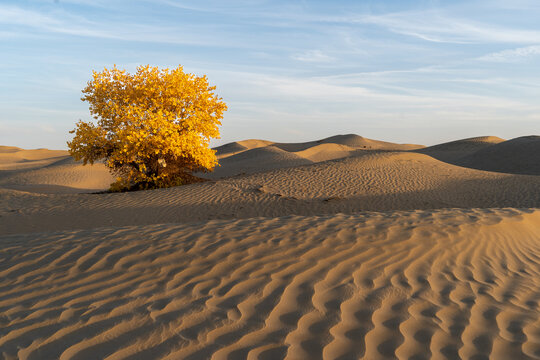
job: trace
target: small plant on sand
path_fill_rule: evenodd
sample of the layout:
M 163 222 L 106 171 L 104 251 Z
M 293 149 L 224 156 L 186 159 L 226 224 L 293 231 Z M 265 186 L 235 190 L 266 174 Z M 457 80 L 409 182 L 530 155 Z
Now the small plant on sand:
M 199 77 L 192 74 L 184 73 L 181 66 L 175 69 L 161 69 L 147 65 L 138 67 L 136 73 L 131 74 L 114 66 L 111 70 L 106 68 L 101 72 L 93 71 L 93 78 L 82 91 L 84 95 L 81 99 L 90 103 L 90 111 L 97 123 L 79 121 L 75 129 L 71 131 L 75 136 L 68 144 L 70 154 L 77 160 L 92 164 L 98 160 L 104 159 L 106 164 L 117 177 L 117 181 L 110 186 L 112 191 L 143 189 L 174 186 L 194 182 L 198 179 L 192 173 L 202 171 L 211 171 L 217 164 L 215 151 L 209 148 L 210 138 L 218 138 L 220 121 L 228 107 L 214 92 L 216 86 L 210 86 L 206 76 Z

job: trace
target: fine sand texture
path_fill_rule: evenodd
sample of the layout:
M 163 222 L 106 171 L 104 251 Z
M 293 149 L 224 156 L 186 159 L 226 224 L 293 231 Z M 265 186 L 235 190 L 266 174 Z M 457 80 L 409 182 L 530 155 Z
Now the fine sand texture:
M 84 166 L 80 163 L 76 163 L 66 151 L 57 151 L 44 149 L 30 150 L 25 150 L 14 147 L 0 146 L 0 189 L 13 189 L 35 193 L 73 193 L 99 191 L 107 188 L 114 180 L 108 169 L 101 163 Z
M 448 162 L 456 162 L 465 157 L 471 155 L 480 150 L 487 148 L 505 141 L 506 140 L 493 136 L 484 136 L 482 137 L 478 137 L 463 139 L 419 149 L 417 151 L 421 153 L 427 154 L 440 160 Z
M 211 179 L 218 179 L 238 175 L 242 175 L 276 169 L 310 164 L 354 156 L 370 150 L 401 151 L 421 149 L 423 145 L 403 144 L 397 144 L 369 139 L 353 134 L 334 136 L 320 140 L 302 143 L 278 143 L 262 140 L 247 140 L 227 144 L 216 148 L 218 158 L 220 165 L 212 173 L 199 175 Z
M 119 227 L 2 237 L 0 255 L 0 353 L 6 359 L 429 359 L 540 359 L 540 211 L 506 209 L 448 210 L 282 217 L 235 220 L 216 220 L 195 224 Z
M 540 175 L 540 136 L 526 136 L 513 139 L 506 141 L 496 137 L 490 136 L 488 137 L 480 137 L 461 140 L 416 150 L 419 152 L 427 154 L 437 159 L 457 165 L 481 170 L 497 172 L 519 174 Z
M 540 151 L 536 151 L 539 137 L 531 136 L 508 140 L 487 136 L 460 140 L 430 147 L 377 141 L 354 135 L 340 135 L 306 143 L 279 143 L 263 140 L 244 140 L 216 148 L 221 166 L 203 182 L 174 188 L 124 193 L 103 193 L 114 179 L 103 164 L 88 166 L 73 161 L 65 151 L 0 147 L 0 359 L 395 359 L 540 359 Z
M 360 211 L 384 211 L 445 208 L 491 208 L 504 207 L 527 208 L 540 207 L 540 176 L 496 173 L 455 166 L 426 155 L 413 152 L 363 151 L 355 156 L 305 165 L 280 168 L 175 188 L 125 193 L 91 194 L 56 193 L 40 193 L 0 188 L 0 226 L 2 234 L 93 228 L 103 226 L 120 226 L 203 221 L 213 219 L 233 219 L 257 217 L 275 217 L 287 215 L 314 215 L 344 213 L 350 214 Z
M 482 170 L 521 174 L 540 175 L 540 163 L 539 159 L 540 149 L 540 136 L 526 136 L 499 143 L 489 147 L 484 148 L 459 160 L 460 165 Z

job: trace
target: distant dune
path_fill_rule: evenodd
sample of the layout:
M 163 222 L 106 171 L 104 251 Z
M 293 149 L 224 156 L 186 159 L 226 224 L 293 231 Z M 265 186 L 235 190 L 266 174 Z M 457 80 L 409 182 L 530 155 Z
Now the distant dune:
M 206 174 L 200 174 L 200 176 L 213 179 L 238 175 L 253 173 L 286 167 L 293 167 L 312 163 L 313 162 L 300 156 L 293 152 L 289 152 L 272 145 L 262 147 L 256 147 L 251 149 L 247 149 L 236 154 L 223 158 L 219 159 L 220 166 L 215 169 L 212 173 Z
M 255 140 L 247 140 L 236 142 L 226 144 L 215 148 L 217 157 L 221 159 L 231 155 L 234 155 L 241 152 L 258 148 L 263 147 L 274 144 L 274 143 L 270 141 L 260 140 Z
M 429 147 L 376 141 L 355 135 L 339 135 L 312 142 L 279 143 L 263 140 L 242 140 L 215 148 L 221 167 L 206 175 L 211 181 L 166 189 L 121 193 L 92 193 L 107 188 L 114 179 L 103 164 L 85 166 L 72 160 L 65 151 L 25 150 L 14 147 L 0 148 L 0 358 L 11 359 L 425 359 L 540 359 L 540 136 L 527 136 L 506 141 L 495 137 L 470 138 Z
M 540 175 L 540 136 L 526 136 L 513 139 L 506 141 L 496 137 L 489 136 L 466 139 L 447 143 L 421 149 L 416 151 L 432 156 L 437 159 L 461 166 L 480 170 L 516 174 Z
M 421 153 L 427 154 L 443 161 L 454 162 L 458 161 L 464 157 L 472 154 L 475 152 L 505 141 L 506 140 L 493 136 L 486 136 L 482 137 L 477 137 L 454 141 L 433 146 L 418 150 Z
M 401 151 L 419 149 L 425 147 L 421 145 L 405 144 L 397 144 L 369 139 L 353 134 L 334 136 L 320 140 L 301 143 L 277 143 L 264 140 L 248 140 L 226 144 L 216 148 L 217 154 L 221 167 L 216 168 L 212 173 L 200 175 L 212 179 L 217 179 L 237 175 L 242 175 L 280 168 L 291 167 L 332 160 L 358 155 L 363 151 L 372 150 Z
M 423 145 L 405 144 L 399 144 L 369 139 L 353 134 L 347 134 L 345 135 L 337 135 L 319 140 L 301 143 L 279 143 L 263 140 L 258 140 L 254 139 L 235 142 L 223 145 L 216 148 L 218 156 L 226 154 L 235 153 L 256 148 L 272 145 L 288 152 L 295 152 L 302 151 L 321 144 L 334 144 L 347 146 L 351 148 L 377 150 L 409 150 L 423 148 Z
M 349 134 L 345 135 L 337 135 L 318 141 L 324 143 L 332 143 L 344 145 L 349 146 L 354 148 L 358 148 L 376 150 L 410 150 L 414 149 L 423 148 L 423 145 L 407 144 L 399 144 L 375 140 L 370 139 L 366 138 L 353 134 Z
M 38 193 L 58 193 L 89 192 L 107 189 L 114 179 L 105 166 L 100 163 L 84 166 L 80 163 L 76 163 L 66 151 L 54 151 L 45 149 L 33 150 L 24 150 L 12 147 L 0 147 L 0 189 L 5 188 Z
M 60 150 L 49 150 L 45 149 L 29 150 L 24 150 L 16 147 L 4 146 L 0 146 L 0 171 L 11 170 L 17 170 L 39 168 L 50 164 L 63 158 L 69 158 L 68 152 Z
M 482 170 L 519 174 L 540 175 L 540 136 L 526 136 L 499 143 L 492 146 L 481 149 L 460 159 L 460 165 Z
M 202 221 L 213 219 L 230 219 L 292 215 L 313 215 L 367 211 L 384 211 L 449 208 L 540 207 L 540 177 L 482 171 L 453 165 L 415 151 L 365 150 L 325 141 L 289 145 L 296 152 L 283 150 L 272 143 L 259 140 L 243 141 L 244 150 L 220 159 L 221 165 L 214 174 L 204 174 L 215 181 L 161 190 L 115 194 L 72 194 L 106 189 L 113 180 L 103 165 L 83 166 L 64 156 L 46 166 L 29 170 L 0 172 L 0 213 L 4 233 L 91 228 L 107 225 L 132 225 Z M 468 139 L 456 144 L 465 144 L 462 148 L 469 148 L 472 141 Z M 349 140 L 361 137 L 345 136 L 328 138 Z

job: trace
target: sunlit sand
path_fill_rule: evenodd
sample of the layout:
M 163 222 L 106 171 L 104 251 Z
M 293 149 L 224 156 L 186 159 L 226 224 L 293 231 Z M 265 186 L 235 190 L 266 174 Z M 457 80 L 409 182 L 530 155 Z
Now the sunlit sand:
M 0 357 L 11 359 L 387 359 L 540 359 L 540 136 L 506 140 L 495 137 L 476 137 L 430 147 L 382 142 L 353 135 L 341 135 L 310 142 L 292 144 L 250 139 L 217 147 L 220 166 L 214 173 L 200 174 L 209 181 L 175 188 L 123 193 L 103 193 L 114 179 L 102 163 L 87 167 L 73 161 L 65 151 L 0 148 Z

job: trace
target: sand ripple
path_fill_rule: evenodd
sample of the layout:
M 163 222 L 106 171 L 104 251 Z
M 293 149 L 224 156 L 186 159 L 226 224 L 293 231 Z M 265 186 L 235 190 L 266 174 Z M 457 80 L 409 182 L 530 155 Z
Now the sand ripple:
M 209 359 L 393 359 L 513 359 L 540 358 L 540 210 L 448 210 L 317 216 L 297 216 L 232 220 L 213 220 L 205 223 L 93 229 L 43 234 L 3 236 L 0 241 L 0 354 L 7 359 Z
M 0 188 L 0 234 L 82 229 L 107 226 L 144 225 L 151 224 L 206 221 L 213 219 L 231 219 L 296 215 L 313 215 L 378 211 L 447 208 L 495 208 L 506 207 L 525 208 L 540 207 L 540 176 L 532 176 L 495 173 L 463 168 L 442 162 L 423 154 L 391 152 L 378 152 L 356 157 L 291 168 L 280 169 L 222 180 L 160 190 L 110 194 L 37 194 Z

